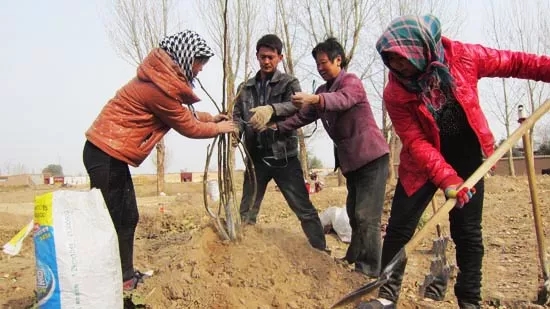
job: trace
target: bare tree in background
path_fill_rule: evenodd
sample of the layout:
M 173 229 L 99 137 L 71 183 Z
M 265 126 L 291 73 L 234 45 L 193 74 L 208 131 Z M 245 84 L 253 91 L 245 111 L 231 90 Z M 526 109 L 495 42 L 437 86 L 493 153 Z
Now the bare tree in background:
M 507 18 L 510 22 L 512 26 L 505 31 L 512 33 L 514 39 L 511 48 L 520 51 L 538 54 L 549 54 L 548 43 L 549 40 L 545 32 L 541 32 L 540 29 L 548 29 L 549 25 L 547 13 L 550 9 L 550 2 L 546 1 L 532 0 L 530 4 L 529 12 L 518 14 L 518 12 L 524 12 L 527 4 L 523 2 L 509 1 L 508 6 Z M 533 80 L 523 80 L 527 95 L 529 109 L 531 114 L 542 102 L 544 97 L 548 95 L 546 83 L 531 81 Z M 535 127 L 530 130 L 530 138 L 533 139 Z M 498 7 L 503 8 L 500 1 Z
M 518 96 L 518 82 L 517 82 L 503 78 L 501 79 L 502 91 L 500 95 L 493 89 L 493 95 L 494 101 L 490 108 L 501 124 L 505 127 L 506 137 L 510 136 L 512 129 L 511 125 L 515 122 L 513 118 L 514 117 L 516 108 L 520 101 L 524 96 L 521 94 L 517 100 L 512 98 L 514 94 L 517 99 Z M 509 22 L 508 18 L 502 19 L 497 18 L 502 15 L 496 13 L 497 7 L 492 0 L 487 10 L 490 11 L 491 21 L 490 19 L 491 26 L 488 32 L 492 42 L 496 48 L 503 49 L 509 49 L 511 42 L 515 42 L 514 32 L 510 32 L 506 22 Z M 508 172 L 510 176 L 515 176 L 515 170 L 513 160 L 513 149 L 511 148 L 508 153 Z M 510 93 L 510 89 L 516 89 L 512 93 Z M 496 83 L 492 83 L 493 87 Z
M 225 7 L 224 0 L 202 0 L 197 2 L 200 8 L 199 12 L 204 20 L 207 29 L 214 42 L 217 49 L 217 54 L 221 57 L 226 57 L 225 65 L 226 77 L 225 93 L 223 94 L 228 103 L 228 111 L 231 112 L 233 107 L 233 102 L 235 98 L 237 81 L 246 79 L 252 72 L 251 58 L 255 52 L 255 45 L 253 40 L 258 34 L 258 30 L 260 27 L 260 2 L 247 0 L 234 0 L 227 6 L 227 16 L 228 28 L 226 32 L 224 30 L 223 16 Z M 227 41 L 227 45 L 224 49 L 224 41 Z
M 169 19 L 168 12 L 171 6 L 171 0 L 112 0 L 112 13 L 106 27 L 110 40 L 117 52 L 121 57 L 132 65 L 139 66 L 151 49 L 158 47 L 160 39 L 167 35 L 168 19 Z M 164 191 L 165 159 L 165 142 L 162 138 L 156 146 L 157 195 Z
M 308 50 L 323 40 L 329 37 L 334 37 L 342 44 L 348 61 L 348 69 L 352 69 L 355 64 L 355 57 L 365 32 L 368 26 L 367 22 L 373 11 L 376 1 L 372 0 L 361 0 L 339 1 L 326 0 L 324 1 L 304 0 L 301 4 L 301 8 L 292 10 L 302 31 L 306 35 L 301 44 L 308 46 Z M 338 186 L 344 185 L 345 181 L 340 169 L 338 169 Z M 374 62 L 372 60 L 365 62 L 357 62 L 357 67 L 367 67 Z M 307 19 L 302 17 L 307 15 Z M 294 5 L 295 8 L 299 6 Z
M 28 170 L 26 166 L 23 164 L 19 162 L 18 163 L 14 163 L 10 160 L 4 162 L 4 170 L 2 173 L 2 168 L 0 168 L 0 175 L 3 176 L 10 176 L 17 175 L 28 174 Z M 61 165 L 58 165 L 61 171 L 61 176 L 62 174 L 62 169 Z
M 295 4 L 288 1 L 280 0 L 276 0 L 275 20 L 273 29 L 269 30 L 276 33 L 280 38 L 281 36 L 284 46 L 284 51 L 285 57 L 283 63 L 285 72 L 290 75 L 296 76 L 295 71 L 295 64 L 297 59 L 294 58 L 294 51 L 293 46 L 296 30 L 296 16 L 288 13 L 292 11 L 292 6 Z M 308 155 L 303 128 L 298 128 L 297 132 L 299 147 L 299 156 L 303 172 L 306 178 L 309 174 L 308 159 Z

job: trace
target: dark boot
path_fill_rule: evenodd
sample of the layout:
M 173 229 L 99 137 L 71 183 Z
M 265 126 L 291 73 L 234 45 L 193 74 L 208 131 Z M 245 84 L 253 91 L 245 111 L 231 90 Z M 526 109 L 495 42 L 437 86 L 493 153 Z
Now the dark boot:
M 460 301 L 459 299 L 458 304 L 460 309 L 479 309 L 481 308 L 479 304 L 480 303 L 471 303 L 464 301 Z

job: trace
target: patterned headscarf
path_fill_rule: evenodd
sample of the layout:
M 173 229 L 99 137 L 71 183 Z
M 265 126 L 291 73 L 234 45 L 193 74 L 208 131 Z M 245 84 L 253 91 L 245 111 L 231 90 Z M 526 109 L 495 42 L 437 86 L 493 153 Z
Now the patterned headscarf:
M 440 108 L 445 102 L 445 97 L 453 86 L 454 82 L 444 57 L 444 49 L 441 42 L 441 27 L 440 22 L 435 16 L 429 15 L 420 16 L 412 15 L 406 15 L 393 20 L 377 42 L 376 47 L 385 64 L 407 90 L 418 94 L 422 100 L 432 111 Z M 388 62 L 388 53 L 394 53 L 406 58 L 422 73 L 418 76 L 407 78 L 392 70 Z
M 211 48 L 207 45 L 205 40 L 197 33 L 191 30 L 185 30 L 174 35 L 168 36 L 162 39 L 159 44 L 160 48 L 167 52 L 171 57 L 179 66 L 190 84 L 193 82 L 192 66 L 195 57 L 212 57 L 214 54 Z

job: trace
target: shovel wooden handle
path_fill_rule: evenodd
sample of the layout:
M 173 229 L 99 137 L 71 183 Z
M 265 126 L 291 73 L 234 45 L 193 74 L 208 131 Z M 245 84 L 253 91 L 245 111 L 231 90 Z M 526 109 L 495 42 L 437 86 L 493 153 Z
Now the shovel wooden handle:
M 542 105 L 537 108 L 533 114 L 529 117 L 496 149 L 494 153 L 483 162 L 480 166 L 463 184 L 458 190 L 464 187 L 472 188 L 480 179 L 484 177 L 489 170 L 502 158 L 504 154 L 508 152 L 530 128 L 532 128 L 539 119 L 550 110 L 550 99 L 547 99 Z M 448 199 L 423 226 L 423 228 L 418 231 L 405 246 L 406 255 L 409 256 L 411 251 L 414 250 L 421 240 L 425 238 L 427 233 L 433 229 L 455 205 L 457 199 Z M 468 207 L 467 203 L 464 207 Z
M 538 196 L 536 186 L 536 177 L 535 173 L 533 149 L 528 130 L 522 137 L 524 149 L 524 155 L 527 172 L 533 212 L 538 249 L 539 258 L 544 280 L 549 280 L 549 270 L 546 258 L 546 250 L 545 239 L 540 209 L 538 203 Z

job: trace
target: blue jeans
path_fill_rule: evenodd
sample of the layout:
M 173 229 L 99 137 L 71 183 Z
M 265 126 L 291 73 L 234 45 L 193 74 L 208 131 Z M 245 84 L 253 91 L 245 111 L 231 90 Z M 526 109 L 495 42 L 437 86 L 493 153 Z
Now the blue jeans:
M 346 207 L 352 231 L 351 241 L 344 259 L 349 263 L 355 263 L 355 269 L 371 277 L 376 277 L 380 274 L 381 244 L 381 217 L 383 210 L 386 183 L 388 175 L 388 171 L 389 155 L 385 155 L 353 171 L 349 172 L 345 174 L 348 193 L 346 203 Z
M 252 179 L 250 170 L 247 166 L 244 177 L 243 194 L 240 206 L 240 213 L 242 220 L 251 223 L 255 223 L 259 212 L 261 203 L 264 197 L 268 182 L 273 179 L 279 188 L 292 211 L 296 214 L 301 223 L 302 228 L 310 243 L 313 247 L 322 250 L 326 248 L 326 241 L 322 225 L 317 211 L 309 198 L 309 194 L 305 186 L 303 173 L 299 159 L 296 157 L 290 157 L 287 159 L 270 161 L 270 166 L 261 160 L 254 160 L 255 174 L 256 178 Z M 254 189 L 254 181 L 256 181 L 257 187 L 255 199 L 253 201 Z

